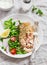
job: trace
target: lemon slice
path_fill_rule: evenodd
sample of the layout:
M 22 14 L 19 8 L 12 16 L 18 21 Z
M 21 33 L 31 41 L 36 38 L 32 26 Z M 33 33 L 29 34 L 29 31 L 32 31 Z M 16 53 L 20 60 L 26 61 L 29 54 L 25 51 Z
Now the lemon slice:
M 0 35 L 2 39 L 3 38 L 7 38 L 10 32 L 10 29 L 5 29 L 7 30 L 3 30 L 5 31 Z

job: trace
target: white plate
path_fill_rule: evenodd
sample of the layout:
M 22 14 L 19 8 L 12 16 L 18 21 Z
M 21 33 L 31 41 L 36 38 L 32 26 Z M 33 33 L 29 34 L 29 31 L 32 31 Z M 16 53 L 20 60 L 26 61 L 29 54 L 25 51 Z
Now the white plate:
M 23 22 L 31 22 L 29 23 L 34 24 L 34 21 L 32 16 L 30 19 L 30 17 L 23 14 L 12 14 L 11 16 L 5 17 L 2 21 L 1 19 L 0 25 L 4 25 L 3 24 L 3 22 L 8 19 L 13 18 L 13 20 L 21 20 Z M 32 52 L 26 54 L 18 55 L 13 55 L 9 53 L 7 53 L 1 49 L 2 43 L 6 48 L 7 46 L 7 40 L 4 40 L 3 44 L 1 41 L 0 44 L 0 51 L 1 51 L 8 56 L 15 58 L 22 58 L 30 56 L 32 53 Z M 36 44 L 35 42 L 35 46 L 36 52 L 41 45 L 43 40 L 43 31 L 42 33 L 40 22 L 39 25 L 39 31 L 38 31 L 39 43 Z M 2 30 L 2 26 L 0 27 Z

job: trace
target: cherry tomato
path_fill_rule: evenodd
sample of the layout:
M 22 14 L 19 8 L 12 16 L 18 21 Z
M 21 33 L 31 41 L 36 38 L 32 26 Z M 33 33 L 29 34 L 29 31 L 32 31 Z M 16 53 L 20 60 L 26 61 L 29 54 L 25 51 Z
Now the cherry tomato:
M 14 54 L 12 55 L 16 54 L 16 49 L 14 48 L 10 51 L 12 53 L 10 54 Z
M 16 36 L 15 38 L 14 36 L 9 39 L 14 42 L 16 41 Z

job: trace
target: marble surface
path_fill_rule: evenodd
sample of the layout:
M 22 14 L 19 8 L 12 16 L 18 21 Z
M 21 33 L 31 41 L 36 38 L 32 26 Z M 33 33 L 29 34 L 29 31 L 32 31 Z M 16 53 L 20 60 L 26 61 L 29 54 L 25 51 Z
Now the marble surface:
M 43 34 L 43 43 L 36 53 L 35 54 L 34 58 L 31 58 L 31 56 L 26 58 L 21 59 L 17 59 L 11 58 L 5 55 L 0 51 L 0 65 L 47 65 L 47 22 L 46 15 L 41 18 L 40 17 L 35 15 L 31 13 L 31 11 L 28 12 L 23 14 L 25 14 L 31 16 L 29 17 L 34 16 L 34 19 L 38 21 L 41 19 L 42 19 L 42 23 L 41 21 L 43 28 L 42 26 Z M 15 6 L 14 8 L 7 12 L 1 11 L 0 12 L 0 20 L 9 15 L 10 15 L 14 13 L 17 14 L 15 13 L 19 13 L 17 9 L 16 8 Z M 43 20 L 44 18 L 44 22 Z M 17 1 L 18 1 L 19 0 L 17 0 Z M 16 2 L 16 1 L 15 0 L 15 2 Z M 17 5 L 18 5 L 18 4 L 17 3 Z M 46 10 L 46 12 L 47 12 L 47 11 Z

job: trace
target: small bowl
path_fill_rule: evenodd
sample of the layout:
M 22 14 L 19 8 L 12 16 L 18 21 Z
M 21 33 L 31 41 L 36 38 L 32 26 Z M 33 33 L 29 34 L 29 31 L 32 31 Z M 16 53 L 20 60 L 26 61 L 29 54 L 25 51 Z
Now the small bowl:
M 9 3 L 8 6 L 5 8 L 5 7 L 2 7 L 0 6 L 0 10 L 2 10 L 2 11 L 8 11 L 11 10 L 13 7 L 14 6 L 14 0 L 11 0 L 11 5 L 9 6 L 10 3 L 8 2 Z M 5 6 L 6 6 L 7 4 Z M 9 7 L 8 6 L 9 6 Z

